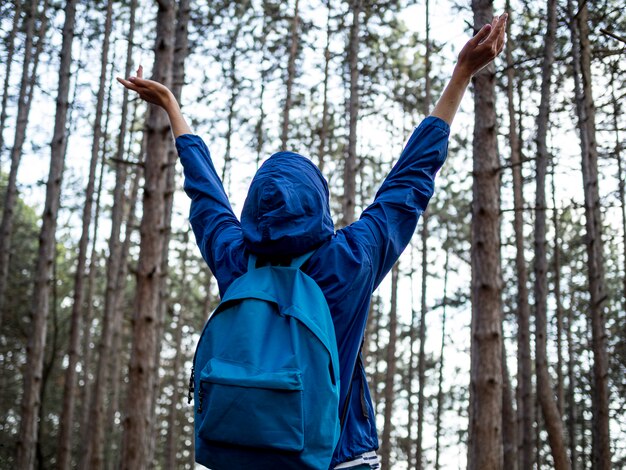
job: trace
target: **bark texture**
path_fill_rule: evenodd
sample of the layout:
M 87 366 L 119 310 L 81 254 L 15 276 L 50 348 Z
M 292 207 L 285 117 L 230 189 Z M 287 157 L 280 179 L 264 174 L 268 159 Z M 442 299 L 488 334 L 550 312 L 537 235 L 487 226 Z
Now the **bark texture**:
M 598 172 L 598 154 L 595 124 L 595 108 L 592 92 L 591 58 L 592 54 L 590 40 L 588 11 L 589 5 L 587 1 L 579 0 L 578 5 L 577 25 L 579 34 L 580 52 L 580 75 L 582 79 L 582 89 L 577 92 L 577 106 L 579 115 L 581 139 L 583 143 L 582 160 L 583 183 L 584 187 L 587 266 L 590 295 L 590 308 L 593 360 L 592 408 L 593 412 L 592 436 L 593 462 L 594 469 L 607 470 L 611 468 L 611 460 L 609 420 L 608 359 L 605 314 L 607 298 L 602 236 L 602 219 L 600 207 Z M 584 133 L 587 138 L 581 138 Z
M 299 0 L 295 0 L 294 12 L 291 27 L 289 55 L 287 67 L 286 88 L 286 95 L 283 110 L 283 118 L 281 136 L 281 150 L 287 150 L 287 145 L 289 133 L 290 123 L 289 117 L 291 109 L 293 105 L 293 85 L 296 73 L 296 59 L 298 55 L 299 47 L 299 25 L 300 21 L 299 10 Z
M 26 11 L 26 17 L 24 21 L 25 35 L 23 63 L 21 78 L 13 146 L 11 150 L 10 159 L 11 163 L 6 191 L 4 195 L 2 219 L 0 223 L 0 326 L 4 315 L 3 305 L 8 280 L 14 212 L 18 194 L 17 183 L 17 176 L 21 161 L 22 149 L 25 141 L 30 109 L 36 76 L 39 53 L 34 54 L 33 45 L 35 30 L 35 19 L 39 2 L 38 0 L 31 0 Z M 43 35 L 41 35 L 38 44 L 43 44 Z M 41 20 L 45 21 L 45 12 Z
M 124 427 L 121 468 L 129 470 L 146 468 L 152 463 L 148 461 L 149 436 L 154 378 L 154 356 L 157 340 L 159 305 L 159 289 L 161 285 L 161 264 L 165 242 L 163 234 L 164 222 L 167 161 L 167 150 L 171 140 L 168 118 L 162 109 L 152 106 L 150 110 L 147 126 L 147 149 L 144 167 L 145 175 L 143 198 L 143 212 L 140 228 L 141 237 L 139 258 L 136 275 L 137 285 L 135 297 L 127 406 Z M 175 4 L 171 1 L 159 0 L 156 30 L 155 60 L 153 74 L 155 80 L 171 88 L 174 46 Z
M 22 397 L 20 429 L 17 450 L 16 468 L 30 470 L 35 467 L 35 453 L 38 428 L 38 415 L 41 404 L 40 400 L 50 292 L 50 286 L 55 250 L 55 234 L 60 198 L 67 138 L 67 117 L 69 105 L 68 101 L 69 93 L 76 8 L 77 0 L 68 0 L 65 7 L 65 19 L 63 29 L 63 39 L 61 48 L 55 120 L 51 150 L 50 168 L 46 190 L 46 196 L 39 239 L 39 243 L 32 308 L 32 319 L 27 346 L 27 356 L 24 377 L 24 392 Z
M 546 227 L 546 208 L 545 183 L 549 156 L 546 142 L 547 137 L 555 43 L 556 23 L 556 0 L 548 0 L 547 30 L 545 38 L 542 69 L 541 97 L 537 122 L 537 161 L 536 178 L 534 262 L 535 282 L 534 292 L 535 300 L 535 315 L 537 394 L 547 432 L 554 465 L 557 470 L 571 468 L 565 446 L 563 424 L 553 393 L 547 360 L 547 298 L 548 282 L 547 278 Z
M 496 139 L 495 87 L 495 68 L 492 62 L 472 79 L 475 87 L 475 113 L 473 143 L 473 194 L 471 230 L 472 236 L 471 255 L 472 277 L 471 286 L 472 304 L 470 394 L 468 464 L 470 470 L 501 469 L 503 465 L 502 424 L 502 336 L 501 328 L 502 308 L 501 292 L 502 288 L 500 252 L 500 168 Z M 490 22 L 493 16 L 493 6 L 491 0 L 472 0 L 475 30 Z
M 89 425 L 90 431 L 87 446 L 81 456 L 81 469 L 98 470 L 103 468 L 104 462 L 105 401 L 110 387 L 109 382 L 109 365 L 116 322 L 115 317 L 120 315 L 119 311 L 115 309 L 117 299 L 121 290 L 121 280 L 119 276 L 121 262 L 121 245 L 120 238 L 121 226 L 126 203 L 124 195 L 127 173 L 127 166 L 124 162 L 124 157 L 128 115 L 128 92 L 125 88 L 123 96 L 120 129 L 118 136 L 115 163 L 115 184 L 113 192 L 113 203 L 111 211 L 111 230 L 108 242 L 108 260 L 106 270 L 106 285 L 101 335 L 98 347 L 98 361 L 92 389 L 89 410 Z M 126 55 L 125 76 L 130 76 L 132 68 L 132 56 L 137 0 L 132 0 L 130 4 L 128 41 Z
M 356 197 L 356 184 L 357 162 L 356 150 L 357 136 L 357 125 L 359 110 L 359 62 L 358 57 L 360 45 L 360 19 L 362 7 L 362 0 L 350 0 L 350 8 L 352 12 L 352 23 L 350 28 L 348 48 L 348 63 L 350 79 L 348 110 L 349 125 L 348 146 L 344 163 L 343 180 L 344 192 L 342 202 L 342 212 L 343 216 L 342 225 L 346 226 L 351 224 L 354 220 L 355 215 Z
M 386 351 L 386 367 L 384 401 L 385 405 L 384 412 L 384 420 L 381 447 L 381 463 L 384 468 L 392 468 L 391 463 L 391 430 L 393 426 L 391 419 L 393 410 L 394 400 L 394 380 L 396 368 L 396 350 L 397 328 L 397 297 L 399 268 L 397 262 L 392 269 L 391 290 L 391 296 L 389 320 L 389 340 Z
M 60 419 L 59 442 L 57 461 L 58 468 L 62 470 L 70 469 L 71 463 L 71 437 L 74 419 L 74 411 L 75 405 L 78 352 L 82 327 L 85 271 L 94 198 L 95 180 L 97 166 L 103 132 L 101 126 L 104 107 L 105 89 L 105 84 L 107 73 L 111 27 L 112 23 L 112 0 L 108 0 L 106 13 L 104 35 L 102 47 L 101 64 L 94 120 L 92 147 L 85 202 L 82 215 L 83 226 L 79 243 L 77 264 L 74 279 L 74 294 L 70 327 L 70 336 L 68 348 L 68 364 L 65 374 L 62 411 Z

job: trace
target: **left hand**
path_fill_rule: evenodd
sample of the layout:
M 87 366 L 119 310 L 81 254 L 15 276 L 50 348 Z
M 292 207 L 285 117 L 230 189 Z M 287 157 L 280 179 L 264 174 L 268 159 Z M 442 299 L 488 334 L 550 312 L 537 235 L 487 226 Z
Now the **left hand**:
M 469 79 L 496 58 L 504 48 L 506 31 L 506 24 L 508 15 L 506 14 L 494 17 L 492 23 L 484 25 L 473 38 L 468 41 L 461 51 L 459 55 L 456 67 L 458 71 Z

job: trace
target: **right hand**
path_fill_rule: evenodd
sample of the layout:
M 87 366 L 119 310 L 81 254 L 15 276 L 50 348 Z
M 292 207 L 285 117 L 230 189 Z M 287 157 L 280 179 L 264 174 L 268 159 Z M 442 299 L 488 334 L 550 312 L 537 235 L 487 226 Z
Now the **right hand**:
M 124 86 L 129 89 L 138 93 L 140 98 L 148 102 L 159 106 L 166 110 L 171 106 L 171 104 L 176 102 L 172 93 L 167 87 L 160 83 L 152 80 L 143 79 L 143 67 L 140 65 L 137 70 L 137 77 L 131 77 L 126 80 L 118 77 L 117 80 Z
M 461 51 L 459 55 L 456 67 L 460 72 L 470 78 L 495 59 L 503 49 L 505 41 L 507 16 L 506 12 L 505 14 L 499 17 L 494 17 L 492 23 L 484 25 L 473 38 L 468 41 Z

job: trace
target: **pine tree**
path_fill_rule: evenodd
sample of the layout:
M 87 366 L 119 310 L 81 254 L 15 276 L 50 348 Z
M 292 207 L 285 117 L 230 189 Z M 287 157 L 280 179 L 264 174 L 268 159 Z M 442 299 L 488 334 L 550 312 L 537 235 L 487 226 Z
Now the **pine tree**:
M 29 470 L 34 468 L 38 426 L 37 418 L 41 404 L 40 397 L 42 383 L 43 361 L 48 316 L 50 287 L 55 244 L 55 233 L 60 200 L 60 194 L 67 140 L 67 114 L 69 106 L 68 101 L 72 59 L 72 48 L 77 0 L 68 0 L 65 7 L 65 19 L 63 29 L 63 41 L 61 49 L 55 121 L 51 151 L 50 168 L 46 190 L 46 199 L 40 236 L 34 293 L 32 304 L 32 320 L 27 349 L 27 359 L 24 376 L 24 393 L 22 399 L 20 433 L 17 451 L 17 468 Z
M 473 163 L 472 244 L 471 252 L 472 282 L 471 368 L 469 428 L 468 465 L 470 470 L 503 468 L 502 430 L 502 343 L 501 320 L 502 316 L 500 251 L 500 176 L 496 137 L 495 86 L 495 69 L 493 62 L 473 77 L 475 108 L 473 147 Z M 484 24 L 490 22 L 493 16 L 493 6 L 491 0 L 472 0 L 475 32 Z

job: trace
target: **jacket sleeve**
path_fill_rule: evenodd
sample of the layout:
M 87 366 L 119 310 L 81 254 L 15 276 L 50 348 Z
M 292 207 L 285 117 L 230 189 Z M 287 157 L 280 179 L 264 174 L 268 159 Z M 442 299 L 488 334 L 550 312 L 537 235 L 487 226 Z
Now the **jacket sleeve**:
M 190 214 L 189 219 L 202 255 L 218 282 L 221 294 L 223 294 L 229 284 L 241 274 L 243 259 L 241 247 L 242 243 L 242 232 L 240 223 L 234 213 L 212 162 L 208 148 L 201 138 L 195 135 L 184 134 L 176 139 L 176 147 L 185 173 L 184 190 L 191 200 Z
M 346 236 L 351 237 L 364 249 L 366 254 L 370 257 L 374 279 L 374 289 L 379 285 L 408 244 L 414 232 L 419 218 L 425 210 L 434 190 L 435 175 L 444 163 L 447 153 L 449 126 L 446 122 L 433 116 L 428 116 L 413 132 L 399 159 L 377 192 L 374 202 L 363 212 L 359 220 L 345 228 Z

